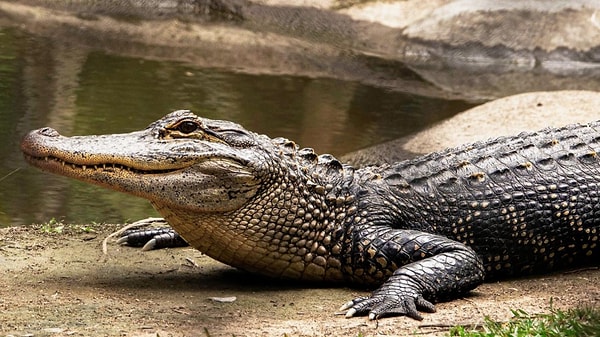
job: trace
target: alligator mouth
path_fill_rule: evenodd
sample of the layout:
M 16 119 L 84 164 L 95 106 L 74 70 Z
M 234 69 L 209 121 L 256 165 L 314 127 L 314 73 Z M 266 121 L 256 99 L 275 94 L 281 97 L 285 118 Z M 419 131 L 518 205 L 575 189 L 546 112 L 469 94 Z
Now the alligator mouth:
M 166 169 L 142 169 L 136 168 L 122 164 L 114 163 L 84 164 L 80 164 L 69 162 L 57 157 L 51 156 L 47 156 L 41 157 L 25 154 L 25 158 L 27 162 L 40 168 L 52 171 L 61 170 L 67 170 L 83 172 L 90 171 L 111 173 L 116 172 L 121 172 L 125 171 L 134 174 L 139 175 L 162 174 L 167 174 L 185 169 L 186 167 Z

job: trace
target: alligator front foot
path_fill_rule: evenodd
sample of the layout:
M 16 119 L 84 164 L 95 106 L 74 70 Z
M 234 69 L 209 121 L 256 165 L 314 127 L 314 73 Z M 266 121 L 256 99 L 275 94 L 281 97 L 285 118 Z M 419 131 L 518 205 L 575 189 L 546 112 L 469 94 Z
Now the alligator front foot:
M 417 320 L 423 319 L 418 310 L 431 313 L 436 311 L 433 304 L 425 299 L 418 291 L 399 284 L 387 283 L 367 297 L 360 297 L 350 301 L 343 305 L 340 310 L 347 310 L 345 316 L 348 318 L 356 316 L 368 314 L 369 321 L 384 317 L 398 315 L 404 315 Z
M 365 264 L 355 263 L 363 273 L 371 268 L 376 270 L 377 264 L 369 263 L 375 255 L 399 266 L 383 284 L 369 296 L 358 298 L 345 304 L 341 310 L 346 310 L 346 318 L 365 314 L 371 320 L 394 315 L 404 315 L 419 320 L 423 319 L 419 312 L 435 312 L 434 302 L 458 297 L 468 292 L 483 282 L 485 272 L 482 261 L 472 248 L 442 236 L 417 231 L 396 229 L 387 227 L 371 227 L 362 232 L 362 237 L 354 240 L 357 244 L 353 251 L 362 252 L 365 256 L 355 255 L 356 260 Z M 364 238 L 364 231 L 370 240 Z
M 124 231 L 121 236 L 117 241 L 117 243 L 137 247 L 142 247 L 143 251 L 166 248 L 184 247 L 189 245 L 179 234 L 169 227 L 165 227 L 163 228 L 137 229 L 132 229 Z

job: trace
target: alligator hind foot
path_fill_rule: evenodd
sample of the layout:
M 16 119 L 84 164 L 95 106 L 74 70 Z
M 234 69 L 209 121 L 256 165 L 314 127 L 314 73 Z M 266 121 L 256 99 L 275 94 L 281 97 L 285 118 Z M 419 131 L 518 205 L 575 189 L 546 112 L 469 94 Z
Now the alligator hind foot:
M 142 247 L 143 251 L 166 248 L 184 247 L 189 245 L 176 231 L 169 227 L 159 227 L 157 228 L 146 228 L 142 229 L 138 228 L 131 229 L 127 229 L 120 233 L 120 237 L 117 241 L 118 244 L 124 244 L 135 247 Z M 160 218 L 150 218 L 141 220 L 131 225 L 131 227 L 136 227 L 149 225 L 158 226 L 156 225 L 164 226 L 169 224 L 164 219 Z

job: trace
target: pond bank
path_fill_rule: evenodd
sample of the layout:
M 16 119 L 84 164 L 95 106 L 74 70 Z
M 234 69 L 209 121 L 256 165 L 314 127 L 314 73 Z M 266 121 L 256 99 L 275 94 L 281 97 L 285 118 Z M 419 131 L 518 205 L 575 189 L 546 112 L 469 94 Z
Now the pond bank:
M 443 336 L 452 324 L 482 324 L 485 315 L 497 320 L 507 320 L 511 315 L 510 309 L 522 309 L 530 313 L 547 312 L 550 306 L 563 308 L 600 303 L 600 271 L 591 269 L 485 284 L 476 289 L 469 297 L 437 305 L 437 313 L 429 314 L 420 322 L 404 317 L 388 318 L 369 323 L 364 317 L 348 319 L 334 314 L 340 305 L 357 295 L 366 294 L 365 290 L 332 285 L 310 285 L 266 279 L 241 272 L 219 263 L 190 248 L 143 252 L 133 248 L 109 245 L 108 256 L 103 255 L 101 245 L 103 238 L 121 226 L 96 224 L 83 226 L 55 224 L 50 226 L 15 227 L 0 229 L 0 264 L 2 268 L 0 287 L 0 330 L 3 335 L 52 336 L 266 336 L 359 336 L 402 335 L 417 333 L 422 336 Z M 213 302 L 209 297 L 237 297 L 233 303 Z

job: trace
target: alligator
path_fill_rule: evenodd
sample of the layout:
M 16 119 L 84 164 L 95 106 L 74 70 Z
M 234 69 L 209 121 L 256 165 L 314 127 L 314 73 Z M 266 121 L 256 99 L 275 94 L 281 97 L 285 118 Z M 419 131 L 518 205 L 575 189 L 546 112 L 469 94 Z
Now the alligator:
M 375 289 L 370 295 L 354 299 L 341 306 L 347 317 L 366 315 L 371 319 L 394 315 L 403 315 L 422 320 L 421 312 L 433 312 L 435 302 L 451 300 L 464 295 L 485 281 L 575 267 L 598 266 L 600 225 L 600 121 L 584 125 L 573 125 L 478 142 L 387 165 L 354 168 L 327 154 L 317 155 L 311 148 L 301 148 L 292 141 L 253 133 L 232 122 L 202 118 L 185 109 L 170 113 L 141 131 L 110 135 L 65 137 L 48 127 L 32 131 L 24 137 L 21 147 L 28 162 L 41 169 L 149 199 L 171 228 L 158 232 L 159 236 L 178 234 L 189 244 L 214 259 L 243 270 L 278 278 L 363 285 Z M 125 236 L 124 241 L 149 240 L 157 232 L 151 229 Z

